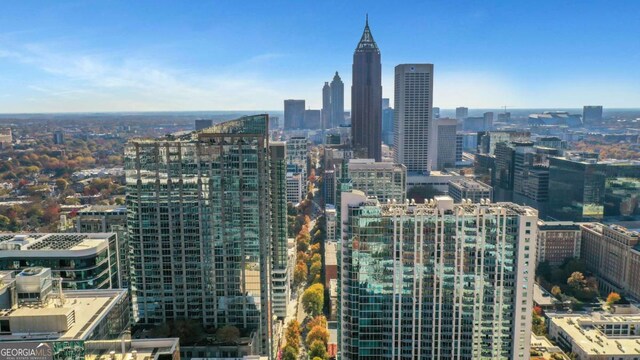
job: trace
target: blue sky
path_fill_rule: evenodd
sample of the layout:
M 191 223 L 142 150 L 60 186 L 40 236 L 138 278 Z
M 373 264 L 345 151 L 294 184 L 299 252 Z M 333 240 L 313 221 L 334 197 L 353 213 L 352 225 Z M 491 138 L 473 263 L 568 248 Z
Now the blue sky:
M 464 106 L 480 108 L 511 107 L 577 107 L 587 104 L 601 104 L 607 107 L 640 107 L 640 1 L 237 1 L 19 1 L 0 3 L 0 113 L 27 112 L 198 110 L 281 110 L 283 98 L 304 98 L 312 109 L 320 106 L 322 85 L 338 70 L 345 82 L 347 108 L 349 101 L 352 53 L 363 29 L 365 13 L 369 14 L 371 30 L 383 54 L 383 96 L 393 98 L 393 67 L 399 63 L 426 62 L 435 64 L 435 105 L 445 108 Z

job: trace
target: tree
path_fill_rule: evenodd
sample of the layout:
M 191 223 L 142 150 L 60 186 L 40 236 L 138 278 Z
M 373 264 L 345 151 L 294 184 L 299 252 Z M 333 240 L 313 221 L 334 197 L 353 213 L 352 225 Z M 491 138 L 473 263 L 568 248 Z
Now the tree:
M 302 284 L 307 278 L 308 274 L 307 265 L 303 262 L 298 262 L 294 270 L 294 282 L 297 286 L 298 285 Z
M 60 191 L 58 192 L 63 192 L 67 189 L 68 185 L 68 182 L 64 179 L 60 178 L 55 181 L 56 188 Z
M 319 262 L 315 262 L 313 263 L 312 263 L 309 269 L 309 277 L 310 281 L 314 281 L 312 280 L 316 278 L 315 277 L 320 275 L 322 267 L 322 264 Z
M 291 346 L 287 345 L 284 349 L 282 359 L 285 360 L 297 360 L 298 358 L 298 350 L 295 348 Z
M 576 271 L 571 274 L 567 280 L 567 284 L 575 290 L 580 290 L 585 287 L 586 283 L 584 276 L 581 272 Z
M 543 309 L 539 306 L 534 306 L 533 310 L 534 314 L 538 316 L 542 316 L 543 314 Z
M 320 340 L 324 344 L 325 348 L 329 340 L 330 335 L 328 329 L 325 327 L 320 326 L 316 326 L 311 329 L 307 335 L 306 340 L 307 345 L 309 346 L 315 342 Z
M 560 296 L 562 293 L 561 288 L 559 286 L 555 285 L 556 286 L 553 286 L 551 290 L 551 294 L 556 297 Z
M 0 229 L 4 230 L 8 228 L 11 222 L 11 220 L 7 217 L 3 215 L 0 215 Z
M 532 311 L 532 331 L 537 335 L 542 336 L 546 335 L 546 330 L 544 318 L 536 314 L 535 311 Z
M 322 343 L 324 342 L 317 340 L 319 341 L 315 341 L 310 345 L 308 354 L 310 358 L 314 359 L 319 358 L 324 360 L 328 359 L 328 356 L 325 343 Z
M 115 200 L 115 204 L 118 205 L 124 205 L 125 203 L 125 198 L 121 197 L 116 197 Z
M 309 242 L 303 238 L 300 238 L 297 242 L 297 251 L 305 252 L 308 250 L 309 246 Z
M 621 300 L 621 296 L 617 293 L 615 292 L 611 292 L 607 297 L 606 301 L 607 305 L 611 306 L 613 304 Z
M 323 315 L 319 315 L 311 319 L 307 324 L 307 330 L 309 330 L 309 331 L 315 327 L 318 326 L 325 328 L 327 327 L 327 320 L 325 316 Z
M 321 315 L 324 304 L 324 286 L 321 284 L 314 284 L 306 289 L 302 297 L 302 304 L 304 309 L 307 314 L 316 317 L 314 316 Z
M 216 338 L 220 341 L 227 343 L 236 343 L 240 337 L 240 331 L 237 327 L 230 325 L 226 325 L 216 330 Z
M 292 319 L 288 324 L 285 333 L 285 338 L 287 347 L 293 347 L 296 351 L 296 355 L 300 345 L 301 339 L 300 330 L 300 326 L 296 319 Z

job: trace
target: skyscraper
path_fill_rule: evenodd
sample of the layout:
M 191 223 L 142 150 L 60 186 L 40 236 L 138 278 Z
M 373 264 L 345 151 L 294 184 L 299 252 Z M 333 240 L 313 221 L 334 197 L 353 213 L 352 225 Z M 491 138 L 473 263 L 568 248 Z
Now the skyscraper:
M 299 129 L 304 127 L 305 100 L 298 100 L 288 99 L 284 101 L 284 130 Z
M 271 286 L 272 237 L 270 156 L 268 130 L 268 115 L 256 115 L 225 122 L 199 131 L 153 140 L 137 139 L 129 141 L 125 148 L 125 162 L 129 242 L 133 252 L 132 262 L 137 290 L 139 319 L 144 324 L 159 324 L 176 319 L 194 319 L 206 326 L 217 327 L 232 325 L 257 333 L 257 350 L 265 356 L 271 353 Z
M 434 157 L 436 149 L 435 140 L 435 131 L 432 119 L 433 80 L 433 64 L 402 64 L 395 67 L 395 87 L 394 128 L 395 162 L 406 165 L 408 173 L 425 173 L 430 171 L 432 166 L 436 166 Z
M 342 216 L 344 235 L 341 249 L 339 333 L 342 359 L 373 359 L 528 359 L 530 355 L 531 316 L 534 276 L 537 213 L 533 209 L 509 203 L 454 204 L 450 197 L 442 196 L 423 204 L 380 204 L 376 199 L 367 199 L 363 193 L 343 193 Z
M 322 123 L 322 129 L 328 129 L 333 127 L 331 123 L 331 115 L 332 111 L 331 104 L 331 89 L 328 82 L 325 83 L 322 89 L 322 107 L 321 111 Z
M 351 122 L 352 144 L 355 158 L 371 158 L 381 162 L 382 123 L 381 110 L 382 93 L 381 76 L 381 59 L 379 49 L 370 31 L 367 18 L 364 31 L 353 55 L 352 80 L 352 91 Z
M 331 127 L 338 127 L 344 123 L 344 85 L 337 71 L 336 72 L 333 79 L 330 85 L 331 95 L 331 115 L 330 117 Z
M 457 136 L 456 132 L 457 126 L 457 119 L 441 118 L 439 119 L 435 119 L 436 136 L 437 148 L 436 159 L 437 157 L 436 165 L 437 169 L 441 170 L 445 168 L 453 168 L 456 164 L 456 158 Z
M 468 117 L 468 108 L 466 107 L 460 107 L 456 108 L 456 119 L 461 120 L 462 120 Z
M 603 118 L 603 106 L 597 106 L 594 105 L 590 106 L 583 106 L 583 124 L 587 125 L 598 124 L 602 122 Z
M 287 169 L 286 146 L 285 142 L 271 142 L 269 146 L 270 154 L 270 184 L 271 206 L 271 252 L 272 268 L 271 272 L 272 280 L 272 303 L 273 313 L 280 318 L 285 319 L 287 312 L 287 305 L 290 299 L 290 281 L 289 276 L 290 272 L 287 266 L 288 262 L 287 235 L 287 188 L 286 183 Z

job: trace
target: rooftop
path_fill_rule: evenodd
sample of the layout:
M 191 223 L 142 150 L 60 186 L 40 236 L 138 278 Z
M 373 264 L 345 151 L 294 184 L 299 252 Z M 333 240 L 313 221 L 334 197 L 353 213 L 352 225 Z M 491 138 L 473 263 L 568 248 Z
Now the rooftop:
M 336 243 L 328 241 L 326 242 L 325 243 L 325 264 L 326 266 L 333 265 L 337 265 L 336 248 Z
M 551 326 L 555 326 L 559 328 L 570 338 L 574 345 L 579 347 L 586 353 L 590 355 L 623 356 L 636 355 L 640 356 L 640 334 L 634 334 L 634 329 L 640 325 L 640 314 L 620 315 L 605 313 L 593 313 L 589 315 L 583 315 L 585 314 L 550 316 Z M 622 332 L 632 331 L 626 335 L 606 335 L 615 331 L 614 329 L 623 329 Z
M 179 338 L 160 338 L 158 339 L 137 339 L 129 341 L 124 341 L 119 339 L 113 340 L 91 341 L 85 342 L 86 348 L 85 360 L 123 360 L 144 359 L 153 360 L 157 359 L 162 355 L 170 355 L 177 351 L 179 347 Z M 121 352 L 124 344 L 125 353 Z
M 74 251 L 85 252 L 88 250 L 98 251 L 108 246 L 108 241 L 115 234 L 111 233 L 50 233 L 46 234 L 30 233 L 23 234 L 5 233 L 0 233 L 0 257 L 4 252 L 15 251 L 43 251 L 52 252 L 54 256 L 56 251 Z
M 126 214 L 126 207 L 123 205 L 92 205 L 77 212 L 81 215 L 99 213 L 116 214 Z
M 56 297 L 51 297 L 43 303 L 34 303 L 22 304 L 16 309 L 8 309 L 0 311 L 0 318 L 9 320 L 13 334 L 9 335 L 0 335 L 0 341 L 7 340 L 54 339 L 84 339 L 91 335 L 95 327 L 111 310 L 121 299 L 127 297 L 127 289 L 116 289 L 112 290 L 96 290 L 64 291 L 64 301 L 62 305 L 60 299 Z M 54 322 L 58 331 L 50 329 Z M 75 318 L 73 322 L 66 320 L 71 317 Z M 55 321 L 62 317 L 62 322 Z
M 480 181 L 468 178 L 461 178 L 463 179 L 458 179 L 450 181 L 450 184 L 462 188 L 467 189 L 482 190 L 491 191 L 492 187 Z

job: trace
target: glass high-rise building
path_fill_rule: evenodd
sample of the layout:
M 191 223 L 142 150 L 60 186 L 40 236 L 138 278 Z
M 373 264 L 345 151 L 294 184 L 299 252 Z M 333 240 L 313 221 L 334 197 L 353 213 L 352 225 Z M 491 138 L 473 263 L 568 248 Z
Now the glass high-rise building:
M 537 211 L 509 203 L 454 204 L 449 196 L 441 196 L 422 204 L 409 203 L 380 205 L 376 199 L 367 199 L 363 192 L 359 197 L 355 192 L 343 194 L 343 242 L 341 247 L 340 302 L 340 350 L 342 359 L 528 359 L 530 355 L 531 310 L 533 294 Z
M 173 135 L 153 140 L 130 140 L 125 147 L 128 228 L 134 272 L 140 322 L 144 324 L 158 324 L 177 319 L 195 319 L 212 328 L 230 325 L 258 334 L 257 350 L 264 355 L 271 354 L 271 265 L 273 253 L 281 250 L 279 245 L 272 253 L 272 237 L 270 155 L 268 131 L 268 115 L 257 115 L 217 124 L 200 131 Z M 280 160 L 278 171 L 282 172 Z
M 604 209 L 606 170 L 607 164 L 598 163 L 596 158 L 587 158 L 580 156 L 572 156 L 564 158 L 554 157 L 549 158 L 549 198 L 548 215 L 558 221 L 587 221 L 603 219 Z

